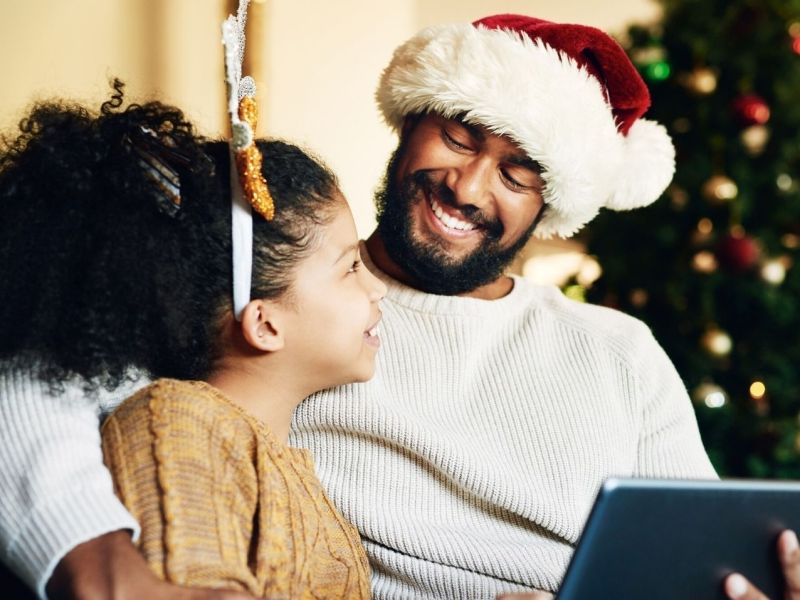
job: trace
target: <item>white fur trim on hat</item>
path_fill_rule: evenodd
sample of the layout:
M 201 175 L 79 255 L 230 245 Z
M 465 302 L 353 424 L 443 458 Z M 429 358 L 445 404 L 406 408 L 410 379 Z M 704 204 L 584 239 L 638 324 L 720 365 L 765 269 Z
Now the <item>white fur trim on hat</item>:
M 571 236 L 595 216 L 602 207 L 624 210 L 645 206 L 658 199 L 674 174 L 674 149 L 666 130 L 656 123 L 638 119 L 626 135 L 620 133 L 600 82 L 566 55 L 537 40 L 513 31 L 458 24 L 426 28 L 397 49 L 383 74 L 375 97 L 386 121 L 399 132 L 406 115 L 431 111 L 448 118 L 458 116 L 513 140 L 543 168 L 545 215 L 535 231 L 536 237 Z

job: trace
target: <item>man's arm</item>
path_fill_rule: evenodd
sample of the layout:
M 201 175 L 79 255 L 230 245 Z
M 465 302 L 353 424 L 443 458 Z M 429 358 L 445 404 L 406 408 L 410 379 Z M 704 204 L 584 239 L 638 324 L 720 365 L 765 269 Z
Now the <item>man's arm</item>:
M 56 568 L 47 586 L 47 596 L 52 600 L 112 600 L 255 600 L 251 595 L 240 592 L 199 588 L 186 588 L 169 584 L 157 578 L 133 544 L 127 532 L 112 532 L 80 545 L 68 553 Z
M 0 372 L 0 559 L 42 598 L 67 599 L 104 600 L 134 598 L 192 600 L 248 600 L 251 596 L 237 592 L 181 588 L 158 580 L 133 545 L 130 534 L 138 534 L 138 525 L 114 494 L 110 474 L 104 465 L 100 448 L 98 403 L 87 399 L 80 387 L 66 385 L 62 393 L 52 394 L 46 385 L 21 372 Z
M 717 479 L 717 475 L 706 453 L 700 435 L 694 410 L 682 380 L 670 360 L 648 330 L 640 345 L 637 375 L 642 414 L 635 472 L 636 477 L 657 478 Z
M 0 559 L 42 598 L 54 568 L 69 551 L 82 543 L 112 531 L 126 530 L 138 536 L 138 525 L 115 496 L 110 475 L 103 464 L 99 436 L 99 410 L 96 402 L 86 398 L 80 386 L 67 384 L 57 394 L 25 372 L 11 371 L 0 374 L 0 526 Z

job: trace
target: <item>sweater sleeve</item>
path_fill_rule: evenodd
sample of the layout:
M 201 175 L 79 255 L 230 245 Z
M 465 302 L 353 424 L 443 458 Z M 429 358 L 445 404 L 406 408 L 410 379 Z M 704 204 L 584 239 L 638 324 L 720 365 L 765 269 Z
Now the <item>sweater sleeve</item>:
M 717 475 L 704 448 L 700 435 L 694 410 L 684 385 L 672 362 L 648 330 L 645 339 L 645 346 L 639 354 L 639 394 L 644 403 L 642 407 L 642 426 L 639 439 L 636 477 L 653 478 L 716 479 Z
M 143 527 L 138 547 L 158 577 L 176 584 L 259 592 L 256 579 L 250 567 L 253 524 L 258 503 L 258 482 L 255 469 L 254 432 L 240 416 L 216 408 L 213 402 L 163 379 L 126 402 L 104 424 L 102 434 L 105 457 L 114 478 L 117 494 Z
M 74 546 L 109 532 L 127 528 L 138 536 L 138 525 L 114 494 L 111 477 L 103 463 L 99 432 L 99 410 L 96 402 L 86 398 L 80 386 L 65 384 L 63 393 L 53 394 L 47 386 L 24 372 L 10 371 L 0 374 L 0 519 L 0 555 L 3 561 L 44 599 L 45 587 L 56 565 Z

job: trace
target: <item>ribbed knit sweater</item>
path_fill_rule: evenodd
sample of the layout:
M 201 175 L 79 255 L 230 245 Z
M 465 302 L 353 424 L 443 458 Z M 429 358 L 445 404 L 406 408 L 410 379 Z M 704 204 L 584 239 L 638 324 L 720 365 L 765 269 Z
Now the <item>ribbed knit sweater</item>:
M 256 597 L 273 599 L 364 600 L 370 598 L 370 569 L 356 530 L 341 517 L 323 491 L 308 450 L 289 447 L 275 438 L 270 429 L 226 398 L 219 390 L 203 382 L 161 379 L 137 392 L 108 417 L 102 428 L 103 450 L 119 496 L 142 527 L 138 547 L 157 576 L 180 585 L 244 590 Z
M 0 369 L 0 559 L 20 576 L 41 598 L 45 597 L 44 589 L 55 567 L 64 555 L 79 544 L 111 531 L 126 529 L 138 540 L 139 526 L 115 495 L 110 474 L 103 463 L 100 440 L 100 415 L 109 411 L 138 387 L 138 383 L 126 384 L 111 393 L 101 389 L 95 394 L 88 395 L 79 381 L 65 382 L 61 390 L 53 390 L 27 372 Z
M 570 301 L 555 288 L 538 286 L 516 277 L 512 293 L 496 301 L 430 295 L 408 288 L 385 276 L 389 292 L 382 303 L 381 348 L 375 379 L 317 394 L 298 407 L 291 435 L 292 443 L 310 448 L 316 457 L 318 475 L 346 518 L 359 528 L 373 568 L 373 594 L 376 599 L 491 599 L 498 593 L 528 589 L 556 591 L 600 484 L 609 476 L 672 478 L 717 478 L 701 443 L 695 418 L 686 390 L 668 358 L 642 323 L 617 311 Z
M 359 528 L 373 569 L 373 594 L 379 598 L 493 599 L 495 592 L 529 588 L 556 589 L 600 482 L 608 475 L 702 478 L 716 477 L 703 449 L 687 393 L 670 362 L 643 324 L 620 313 L 567 300 L 556 290 L 517 279 L 510 295 L 495 301 L 427 295 L 383 277 L 390 289 L 384 301 L 377 374 L 371 382 L 328 391 L 304 402 L 297 413 L 293 443 L 313 450 L 319 475 L 342 514 Z M 116 497 L 100 451 L 99 416 L 130 394 L 130 388 L 87 400 L 79 385 L 68 385 L 56 396 L 26 373 L 0 373 L 0 557 L 44 597 L 43 589 L 55 565 L 73 546 L 106 532 L 126 528 L 138 533 L 138 526 Z

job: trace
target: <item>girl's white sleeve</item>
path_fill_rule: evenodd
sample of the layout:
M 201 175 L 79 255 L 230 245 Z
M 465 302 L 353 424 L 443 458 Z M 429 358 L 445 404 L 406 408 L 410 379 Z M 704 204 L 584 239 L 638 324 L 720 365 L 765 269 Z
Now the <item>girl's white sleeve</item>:
M 77 545 L 103 534 L 122 529 L 131 530 L 135 540 L 139 533 L 139 526 L 114 494 L 112 479 L 103 462 L 100 442 L 99 425 L 101 399 L 87 397 L 79 384 L 65 384 L 64 389 L 56 392 L 26 372 L 13 371 L 0 374 L 0 559 L 43 598 L 46 584 L 60 559 Z

